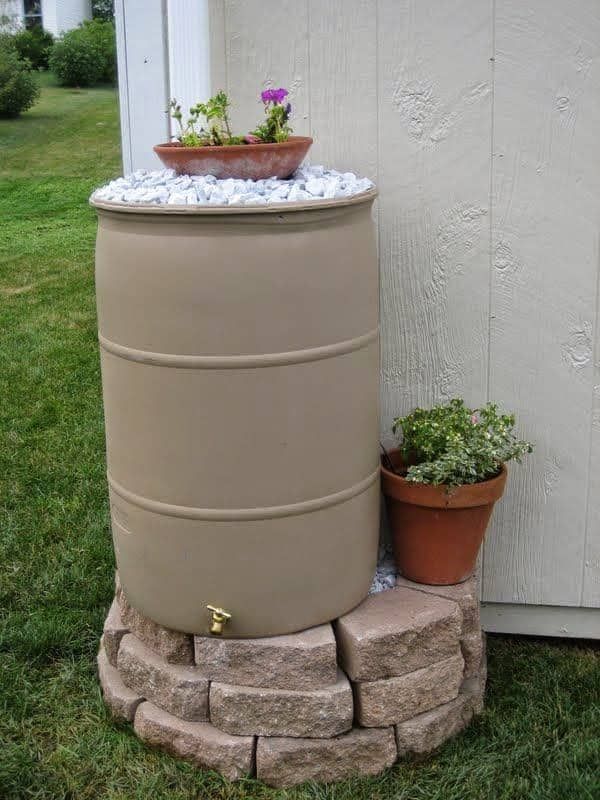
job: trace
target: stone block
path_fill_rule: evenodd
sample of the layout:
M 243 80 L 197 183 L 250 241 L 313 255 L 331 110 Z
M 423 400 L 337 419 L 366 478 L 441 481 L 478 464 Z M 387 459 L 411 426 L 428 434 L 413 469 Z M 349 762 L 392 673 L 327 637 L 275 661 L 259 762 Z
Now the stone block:
M 468 724 L 473 714 L 472 704 L 469 697 L 465 694 L 459 694 L 456 698 L 433 709 L 418 715 L 401 723 L 396 726 L 396 737 L 399 757 L 410 755 L 422 755 L 430 753 L 439 747 L 448 739 L 463 730 Z
M 339 619 L 335 625 L 341 665 L 352 681 L 371 681 L 407 674 L 439 661 L 455 653 L 458 646 L 462 620 L 460 610 L 456 602 L 403 587 L 399 587 L 370 596 L 355 609 Z
M 308 629 L 299 633 L 270 637 L 247 639 L 223 639 L 195 636 L 195 659 L 199 669 L 211 680 L 234 685 L 302 690 L 326 687 L 336 682 L 337 678 L 336 644 L 331 625 L 327 624 Z
M 211 723 L 186 721 L 179 719 L 149 702 L 144 702 L 138 707 L 134 722 L 134 730 L 139 737 L 148 744 L 159 747 L 172 754 L 191 761 L 201 767 L 218 771 L 230 780 L 236 780 L 252 774 L 254 763 L 254 737 L 245 737 L 231 736 L 217 729 Z
M 469 696 L 472 706 L 474 714 L 477 715 L 483 713 L 487 678 L 486 638 L 484 634 L 482 641 L 483 641 L 483 651 L 480 669 L 478 674 L 463 680 L 460 691 Z
M 116 720 L 129 722 L 133 721 L 137 707 L 144 700 L 141 695 L 128 687 L 123 682 L 118 671 L 109 661 L 105 650 L 101 648 L 97 657 L 99 680 L 104 700 L 112 715 Z
M 466 581 L 460 584 L 446 586 L 419 584 L 411 581 L 401 576 L 397 576 L 396 585 L 448 599 L 458 603 L 461 609 L 463 619 L 461 633 L 465 635 L 477 632 L 480 628 L 479 582 L 475 574 Z
M 401 676 L 369 682 L 355 683 L 356 718 L 359 724 L 368 727 L 380 727 L 401 722 L 432 709 L 455 698 L 458 694 L 463 678 L 463 659 L 459 652 L 432 665 Z
M 485 681 L 483 680 L 481 674 L 470 678 L 465 679 L 461 687 L 460 692 L 468 697 L 475 715 L 479 715 L 483 712 L 485 693 Z
M 375 775 L 392 765 L 396 759 L 396 745 L 392 727 L 364 729 L 356 728 L 346 734 L 330 739 L 286 738 L 259 738 L 257 746 L 257 778 L 274 787 L 288 787 L 308 781 L 329 782 L 342 780 L 357 775 Z
M 122 620 L 118 603 L 115 597 L 111 605 L 103 627 L 102 644 L 106 653 L 109 663 L 116 667 L 117 661 L 117 655 L 121 640 L 129 631 Z
M 128 634 L 122 640 L 119 650 L 117 663 L 120 674 L 124 683 L 159 707 L 185 720 L 196 721 L 206 721 L 208 717 L 208 682 L 205 677 L 201 676 L 196 668 L 184 665 L 170 664 L 132 635 Z
M 210 689 L 210 710 L 211 722 L 220 729 L 233 735 L 253 735 L 292 737 L 310 737 L 319 738 L 336 736 L 351 729 L 353 718 L 353 701 L 352 690 L 347 678 L 340 669 L 337 682 L 329 687 L 313 690 L 297 690 L 244 687 L 212 682 Z
M 472 677 L 478 674 L 480 670 L 483 656 L 483 636 L 480 630 L 478 632 L 471 634 L 462 637 L 460 642 L 462 654 L 465 662 L 464 671 L 464 678 Z
M 140 640 L 170 663 L 192 665 L 194 661 L 193 646 L 193 639 L 192 635 L 169 629 L 146 617 L 129 604 L 125 594 L 117 580 L 117 598 L 123 624 Z

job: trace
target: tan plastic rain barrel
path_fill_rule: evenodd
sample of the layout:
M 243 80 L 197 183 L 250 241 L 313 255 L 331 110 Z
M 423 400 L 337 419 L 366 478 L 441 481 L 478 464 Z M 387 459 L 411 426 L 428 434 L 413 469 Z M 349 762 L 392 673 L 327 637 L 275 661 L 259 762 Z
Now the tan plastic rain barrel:
M 334 618 L 358 604 L 367 593 L 376 563 L 379 520 L 378 439 L 378 271 L 371 209 L 375 191 L 345 200 L 260 208 L 145 207 L 95 202 L 99 219 L 96 258 L 97 295 L 112 526 L 118 569 L 128 600 L 145 615 L 172 629 L 207 634 L 210 620 L 207 604 L 224 608 L 232 614 L 225 636 L 264 636 L 296 631 Z

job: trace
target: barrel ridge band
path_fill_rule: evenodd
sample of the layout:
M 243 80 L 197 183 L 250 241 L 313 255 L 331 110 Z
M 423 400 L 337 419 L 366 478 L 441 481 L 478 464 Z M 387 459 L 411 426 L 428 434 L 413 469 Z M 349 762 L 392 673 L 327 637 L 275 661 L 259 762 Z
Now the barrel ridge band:
M 379 326 L 363 335 L 329 345 L 277 353 L 234 355 L 183 355 L 153 352 L 129 347 L 113 342 L 99 333 L 98 337 L 101 348 L 115 356 L 134 362 L 156 366 L 186 369 L 245 369 L 283 366 L 326 359 L 342 355 L 362 349 L 379 338 Z
M 108 482 L 111 489 L 124 500 L 150 512 L 165 516 L 212 521 L 229 521 L 260 520 L 294 516 L 319 510 L 343 503 L 364 492 L 376 482 L 379 476 L 379 467 L 366 478 L 350 487 L 326 496 L 285 505 L 263 507 L 226 509 L 216 508 L 203 508 L 177 505 L 151 499 L 132 492 L 121 485 L 108 473 Z

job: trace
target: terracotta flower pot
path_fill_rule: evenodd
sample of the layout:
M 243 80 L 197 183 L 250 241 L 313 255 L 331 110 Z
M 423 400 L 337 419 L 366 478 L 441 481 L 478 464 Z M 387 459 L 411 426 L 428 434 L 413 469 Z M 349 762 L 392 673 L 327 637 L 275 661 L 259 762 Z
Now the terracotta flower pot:
M 312 144 L 313 140 L 309 137 L 291 136 L 287 141 L 279 143 L 270 143 L 215 146 L 185 147 L 175 141 L 154 146 L 154 150 L 166 167 L 174 169 L 177 174 L 199 175 L 212 175 L 220 179 L 231 178 L 259 180 L 274 177 L 286 179 L 298 168 Z
M 449 585 L 463 582 L 471 576 L 495 502 L 502 496 L 508 471 L 504 465 L 498 476 L 479 483 L 459 486 L 448 491 L 446 486 L 433 486 L 411 482 L 382 465 L 382 490 L 385 496 L 396 564 L 403 576 L 415 582 L 436 585 Z M 401 453 L 396 450 L 388 453 L 394 467 L 402 469 Z

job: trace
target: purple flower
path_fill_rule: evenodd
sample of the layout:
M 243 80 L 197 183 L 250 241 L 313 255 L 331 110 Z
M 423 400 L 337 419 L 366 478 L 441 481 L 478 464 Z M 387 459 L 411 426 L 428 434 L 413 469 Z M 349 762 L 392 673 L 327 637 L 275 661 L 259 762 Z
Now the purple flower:
M 284 99 L 288 96 L 288 91 L 284 88 L 279 88 L 273 91 L 273 99 L 275 103 L 282 103 Z
M 277 104 L 282 103 L 284 99 L 288 96 L 288 91 L 284 88 L 279 88 L 277 89 L 268 89 L 261 92 L 261 98 L 262 102 L 266 104 L 270 102 Z

